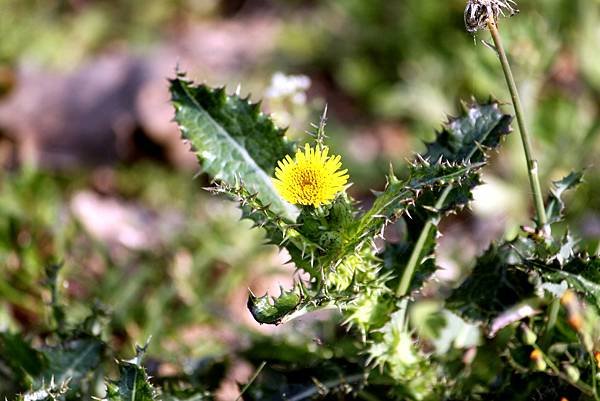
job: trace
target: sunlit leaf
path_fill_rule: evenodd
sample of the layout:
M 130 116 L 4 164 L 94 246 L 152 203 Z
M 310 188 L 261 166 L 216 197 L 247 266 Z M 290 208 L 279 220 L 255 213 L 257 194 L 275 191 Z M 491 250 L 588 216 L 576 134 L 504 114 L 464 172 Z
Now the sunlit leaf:
M 175 119 L 179 126 L 183 137 L 190 142 L 205 172 L 212 178 L 235 187 L 240 182 L 252 193 L 257 193 L 260 199 L 274 211 L 289 220 L 295 220 L 297 209 L 283 200 L 273 186 L 272 177 L 276 163 L 294 150 L 291 144 L 285 139 L 283 130 L 276 127 L 271 119 L 260 111 L 260 106 L 235 95 L 226 95 L 224 88 L 212 89 L 204 85 L 196 85 L 180 76 L 170 81 L 171 87 L 172 102 L 176 109 Z

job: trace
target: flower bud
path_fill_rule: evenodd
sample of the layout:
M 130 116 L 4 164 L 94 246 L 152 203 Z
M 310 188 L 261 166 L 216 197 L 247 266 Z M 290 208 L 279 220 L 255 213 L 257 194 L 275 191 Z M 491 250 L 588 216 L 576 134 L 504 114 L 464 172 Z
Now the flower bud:
M 521 338 L 524 344 L 528 345 L 532 345 L 536 343 L 537 339 L 537 335 L 525 324 L 523 322 L 520 326 L 521 330 Z
M 560 300 L 561 303 L 565 308 L 567 312 L 567 321 L 572 328 L 578 332 L 581 332 L 584 324 L 584 320 L 582 308 L 576 295 L 572 290 L 566 290 L 562 296 Z
M 532 362 L 536 370 L 542 371 L 546 369 L 547 365 L 547 364 L 542 353 L 539 349 L 535 349 L 531 352 L 530 357 L 530 359 Z
M 567 363 L 564 367 L 565 372 L 570 379 L 574 382 L 575 382 L 579 381 L 580 377 L 580 372 L 578 368 L 572 365 L 568 364 Z

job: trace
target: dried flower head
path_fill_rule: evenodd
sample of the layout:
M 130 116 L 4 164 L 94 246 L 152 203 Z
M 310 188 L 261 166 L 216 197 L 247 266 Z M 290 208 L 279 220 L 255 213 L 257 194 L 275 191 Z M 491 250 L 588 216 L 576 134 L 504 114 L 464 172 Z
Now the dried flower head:
M 287 201 L 293 204 L 320 206 L 331 202 L 337 193 L 342 191 L 348 180 L 347 170 L 341 170 L 341 156 L 328 156 L 328 148 L 318 146 L 314 149 L 306 143 L 304 151 L 298 150 L 293 161 L 289 155 L 284 159 L 279 161 L 275 173 L 274 185 L 282 197 Z
M 468 0 L 465 10 L 464 16 L 465 26 L 468 32 L 473 33 L 486 28 L 488 19 L 492 17 L 495 23 L 500 15 L 506 16 L 505 11 L 511 16 L 519 12 L 517 8 L 514 0 Z

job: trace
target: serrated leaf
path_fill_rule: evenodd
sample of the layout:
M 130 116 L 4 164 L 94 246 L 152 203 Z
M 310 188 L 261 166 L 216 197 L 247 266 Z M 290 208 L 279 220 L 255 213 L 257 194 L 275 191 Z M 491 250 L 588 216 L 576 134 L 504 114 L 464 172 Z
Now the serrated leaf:
M 503 137 L 511 132 L 511 126 L 512 116 L 502 113 L 499 106 L 498 102 L 491 100 L 487 103 L 479 104 L 474 102 L 464 106 L 464 113 L 458 117 L 452 117 L 436 135 L 436 141 L 426 144 L 426 152 L 420 157 L 432 163 L 441 160 L 454 163 L 459 162 L 470 163 L 485 162 L 487 158 L 486 153 L 498 147 Z M 472 198 L 472 189 L 481 183 L 479 175 L 472 175 L 462 180 L 458 185 L 454 184 L 439 212 L 445 212 L 465 206 Z M 419 199 L 417 206 L 433 206 L 441 194 L 443 188 L 432 188 Z
M 305 237 L 299 230 L 299 224 L 291 224 L 265 206 L 256 194 L 249 193 L 246 188 L 239 186 L 232 187 L 221 183 L 210 189 L 213 192 L 224 194 L 239 202 L 240 208 L 242 212 L 242 218 L 247 219 L 252 221 L 256 227 L 260 227 L 265 230 L 268 243 L 286 249 L 298 269 L 303 269 L 308 272 L 314 277 L 316 273 L 310 259 L 319 248 L 318 244 L 313 243 L 310 239 Z
M 17 401 L 60 401 L 64 400 L 66 395 L 69 390 L 69 382 L 68 380 L 61 383 L 56 383 L 53 379 L 50 383 L 46 384 L 42 384 L 39 389 L 32 390 L 18 396 Z
M 120 377 L 116 382 L 107 383 L 107 393 L 105 401 L 154 401 L 156 398 L 156 392 L 153 386 L 150 384 L 148 376 L 145 370 L 140 364 L 140 357 L 139 356 L 129 361 L 118 361 Z
M 280 296 L 276 297 L 271 297 L 267 294 L 258 298 L 251 292 L 248 298 L 247 306 L 256 321 L 263 324 L 279 324 L 284 318 L 297 310 L 300 306 L 303 299 L 303 295 L 299 285 L 291 290 L 287 291 L 282 290 Z
M 502 137 L 510 133 L 512 117 L 502 113 L 497 102 L 491 101 L 485 104 L 473 103 L 465 106 L 465 112 L 459 117 L 450 119 L 441 132 L 437 133 L 435 142 L 427 143 L 426 154 L 416 156 L 418 161 L 410 167 L 411 180 L 417 182 L 437 174 L 436 169 L 477 164 L 481 166 L 487 160 L 486 152 L 497 147 L 501 141 Z M 417 239 L 424 227 L 427 220 L 432 219 L 434 226 L 428 232 L 428 237 L 411 285 L 411 290 L 419 288 L 425 279 L 435 271 L 436 264 L 433 253 L 435 245 L 436 226 L 439 217 L 446 213 L 464 207 L 472 198 L 472 189 L 481 183 L 477 169 L 473 168 L 457 176 L 439 180 L 434 185 L 424 186 L 409 209 L 405 220 L 410 230 L 405 242 L 387 247 L 384 256 L 387 266 L 393 266 L 400 276 L 407 263 Z M 445 196 L 443 203 L 437 201 Z
M 388 183 L 383 192 L 379 193 L 371 208 L 358 220 L 354 242 L 358 243 L 361 238 L 371 238 L 379 233 L 390 222 L 394 221 L 404 213 L 421 194 L 434 188 L 444 187 L 452 183 L 457 183 L 475 172 L 480 168 L 481 164 L 470 165 L 458 164 L 437 163 L 433 164 L 415 164 L 410 170 L 411 176 L 405 181 L 401 181 L 392 175 L 388 176 Z
M 550 195 L 546 203 L 546 213 L 549 225 L 562 220 L 565 206 L 562 197 L 563 193 L 568 190 L 573 189 L 581 183 L 583 179 L 583 172 L 572 172 L 561 180 L 553 182 L 553 186 L 550 192 Z
M 47 362 L 47 367 L 37 381 L 40 385 L 42 381 L 48 384 L 53 378 L 56 383 L 62 383 L 68 380 L 70 389 L 77 389 L 81 380 L 97 368 L 101 362 L 102 357 L 105 347 L 104 343 L 94 336 L 82 335 L 67 339 L 55 346 L 41 348 L 41 352 Z
M 544 279 L 553 283 L 560 283 L 564 281 L 573 289 L 583 294 L 588 302 L 600 309 L 600 258 L 596 257 L 590 257 L 576 256 L 563 266 L 551 266 L 539 267 L 540 273 Z
M 511 132 L 512 116 L 502 113 L 497 101 L 492 100 L 484 104 L 471 103 L 464 106 L 464 112 L 461 116 L 450 118 L 441 131 L 437 133 L 435 141 L 426 144 L 427 150 L 423 157 L 433 162 L 441 158 L 446 161 L 475 163 L 484 161 L 486 156 L 484 150 L 496 148 L 503 137 Z
M 451 295 L 446 301 L 446 308 L 470 320 L 489 322 L 493 318 L 514 305 L 533 296 L 535 288 L 530 281 L 530 275 L 513 263 L 514 259 L 513 251 L 508 243 L 502 246 L 492 245 L 484 254 L 477 259 L 474 269 L 469 276 L 458 288 L 454 289 Z
M 473 199 L 472 190 L 477 186 L 481 184 L 481 179 L 478 172 L 472 171 L 454 182 L 450 191 L 440 208 L 435 208 L 437 202 L 446 188 L 438 186 L 425 190 L 415 202 L 414 209 L 425 209 L 431 217 L 438 218 L 449 213 L 460 210 L 466 206 Z
M 179 126 L 183 137 L 191 143 L 202 165 L 204 171 L 214 179 L 235 187 L 240 181 L 250 193 L 257 193 L 263 203 L 269 205 L 272 210 L 291 221 L 296 218 L 297 209 L 282 199 L 273 186 L 272 177 L 276 163 L 294 150 L 293 146 L 285 139 L 283 130 L 277 128 L 271 119 L 259 112 L 259 106 L 235 95 L 227 95 L 223 89 L 212 89 L 204 85 L 194 85 L 180 76 L 170 81 L 170 89 L 176 112 L 175 119 Z

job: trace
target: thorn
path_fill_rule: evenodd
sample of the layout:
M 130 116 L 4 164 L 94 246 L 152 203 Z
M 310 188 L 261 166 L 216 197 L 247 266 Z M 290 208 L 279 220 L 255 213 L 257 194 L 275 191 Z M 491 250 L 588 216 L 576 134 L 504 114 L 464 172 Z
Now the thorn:
M 424 158 L 423 157 L 420 153 L 416 153 L 416 157 L 418 158 L 421 163 L 427 167 L 431 166 L 430 165 L 429 161 L 428 161 Z
M 434 213 L 439 213 L 440 210 L 432 206 L 429 206 L 425 205 L 421 207 L 424 209 L 430 211 Z
M 396 176 L 394 172 L 394 169 L 391 161 L 390 160 L 388 170 L 389 168 L 388 177 L 389 183 L 396 183 L 399 181 Z

